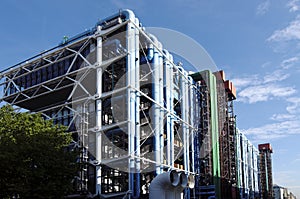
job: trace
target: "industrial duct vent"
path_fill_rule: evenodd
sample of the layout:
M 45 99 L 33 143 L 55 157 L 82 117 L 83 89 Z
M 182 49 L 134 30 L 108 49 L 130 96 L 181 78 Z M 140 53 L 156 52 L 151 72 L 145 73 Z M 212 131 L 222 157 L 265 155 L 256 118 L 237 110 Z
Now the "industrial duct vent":
M 194 183 L 194 178 L 195 177 L 191 176 L 188 177 L 185 173 L 181 172 L 177 172 L 174 170 L 170 172 L 166 172 L 159 175 L 154 178 L 150 185 L 150 195 L 149 199 L 180 199 L 181 197 L 181 193 L 183 189 L 189 186 L 193 187 Z

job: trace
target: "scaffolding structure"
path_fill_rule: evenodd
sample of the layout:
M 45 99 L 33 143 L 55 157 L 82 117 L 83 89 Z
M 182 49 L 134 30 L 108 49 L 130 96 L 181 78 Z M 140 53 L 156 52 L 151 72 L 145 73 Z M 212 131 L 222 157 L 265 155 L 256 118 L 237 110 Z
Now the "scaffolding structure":
M 99 22 L 91 29 L 71 38 L 65 38 L 60 45 L 5 70 L 0 73 L 2 98 L 5 102 L 33 113 L 39 112 L 46 119 L 52 119 L 54 123 L 67 126 L 73 140 L 69 148 L 81 151 L 78 160 L 81 167 L 74 179 L 74 187 L 77 192 L 68 198 L 148 198 L 150 182 L 159 174 L 173 170 L 184 172 L 191 179 L 195 179 L 195 187 L 186 187 L 183 192 L 183 197 L 187 199 L 230 198 L 259 198 L 259 189 L 264 195 L 272 184 L 270 146 L 264 145 L 267 149 L 259 146 L 259 165 L 258 161 L 258 151 L 243 134 L 237 131 L 233 103 L 236 98 L 236 92 L 233 83 L 225 78 L 225 72 L 198 71 L 188 72 L 179 64 L 175 64 L 172 55 L 165 49 L 156 37 L 145 30 L 131 10 L 120 10 L 119 12 Z M 264 168 L 260 173 L 261 178 L 259 179 L 259 168 Z M 260 179 L 261 186 L 257 186 Z
M 212 72 L 208 71 L 200 71 L 202 72 L 195 73 L 191 75 L 194 80 L 197 84 L 199 89 L 198 90 L 198 101 L 200 104 L 200 112 L 201 118 L 199 122 L 199 131 L 195 137 L 196 142 L 200 144 L 199 146 L 200 150 L 198 155 L 197 164 L 200 165 L 199 170 L 200 174 L 198 178 L 196 178 L 196 185 L 195 189 L 198 197 L 205 198 L 210 198 L 212 197 L 221 198 L 220 181 L 220 162 L 219 147 L 218 122 L 217 95 L 216 78 Z
M 259 157 L 260 171 L 259 175 L 261 192 L 261 198 L 264 199 L 269 199 L 273 198 L 273 186 L 272 167 L 272 159 L 271 155 L 273 152 L 273 150 L 270 143 L 264 143 L 266 144 L 261 144 L 257 147 L 259 147 Z
M 237 146 L 239 150 L 237 150 L 237 165 L 238 163 L 237 170 L 237 184 L 239 191 L 239 197 L 237 198 L 246 199 L 259 199 L 260 197 L 259 174 L 259 170 L 260 168 L 258 162 L 259 162 L 258 157 L 258 151 L 242 132 L 238 131 L 237 132 Z
M 221 188 L 222 196 L 228 198 L 237 198 L 238 189 L 237 188 L 237 179 L 236 150 L 237 152 L 236 143 L 236 120 L 233 107 L 233 102 L 236 98 L 236 90 L 232 82 L 228 80 L 226 80 L 224 71 L 220 71 L 213 73 L 216 77 L 217 81 L 218 110 L 219 128 L 219 140 L 220 145 L 219 147 L 220 153 L 220 157 L 221 183 Z
M 3 95 L 2 100 L 12 105 L 34 112 L 40 112 L 45 119 L 53 119 L 54 123 L 68 126 L 68 130 L 73 136 L 71 147 L 78 148 L 81 152 L 78 158 L 81 168 L 74 180 L 77 192 L 74 197 L 84 196 L 89 197 L 102 196 L 106 198 L 146 198 L 149 194 L 149 184 L 154 177 L 163 172 L 176 169 L 182 171 L 191 176 L 195 176 L 194 157 L 194 132 L 199 131 L 196 123 L 198 115 L 193 110 L 199 110 L 194 102 L 196 89 L 193 80 L 181 66 L 174 64 L 172 56 L 162 46 L 156 37 L 145 31 L 131 10 L 121 10 L 120 12 L 97 23 L 95 27 L 70 39 L 66 39 L 58 46 L 12 67 L 1 73 Z M 187 188 L 184 195 L 189 195 L 191 191 Z

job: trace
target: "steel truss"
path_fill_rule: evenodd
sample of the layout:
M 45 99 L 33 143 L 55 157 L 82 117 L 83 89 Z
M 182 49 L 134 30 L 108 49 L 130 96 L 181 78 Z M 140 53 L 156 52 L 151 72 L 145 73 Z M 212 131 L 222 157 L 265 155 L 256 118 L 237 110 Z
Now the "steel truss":
M 2 72 L 0 76 L 3 95 L 2 100 L 12 105 L 17 106 L 32 112 L 39 112 L 47 119 L 53 119 L 54 123 L 66 125 L 73 136 L 74 142 L 69 146 L 81 149 L 79 160 L 82 166 L 75 181 L 78 193 L 90 196 L 103 195 L 107 198 L 119 198 L 129 194 L 133 199 L 148 195 L 149 183 L 156 175 L 168 170 L 177 169 L 191 175 L 195 174 L 193 153 L 194 149 L 193 134 L 199 130 L 194 118 L 194 82 L 181 67 L 173 63 L 172 56 L 162 49 L 161 45 L 154 36 L 147 33 L 140 26 L 137 18 L 127 18 L 120 14 L 97 25 L 95 29 L 82 37 L 63 44 L 53 49 Z M 153 58 L 149 57 L 149 51 L 153 51 Z
M 232 95 L 232 90 L 228 90 L 225 87 L 225 75 L 223 71 L 219 71 L 214 73 L 216 77 L 217 81 L 218 110 L 219 130 L 219 144 L 220 155 L 221 183 L 221 187 L 222 197 L 231 198 L 236 198 L 238 193 L 237 186 L 237 167 L 236 163 L 237 161 L 236 156 L 237 152 L 236 143 L 236 127 L 234 111 L 233 106 L 233 100 L 235 99 Z

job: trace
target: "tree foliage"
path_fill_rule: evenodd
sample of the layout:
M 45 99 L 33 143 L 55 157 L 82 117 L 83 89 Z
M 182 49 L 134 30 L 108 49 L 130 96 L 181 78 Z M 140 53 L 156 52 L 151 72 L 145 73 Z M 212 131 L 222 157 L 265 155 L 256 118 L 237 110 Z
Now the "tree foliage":
M 55 125 L 50 121 L 45 121 L 39 114 L 19 113 L 14 112 L 11 106 L 3 106 L 0 110 L 0 198 L 10 198 L 14 197 L 21 198 L 62 198 L 72 190 L 71 182 L 77 170 L 75 161 L 77 153 L 66 150 L 66 146 L 68 146 L 71 140 L 71 136 L 65 132 L 65 127 Z

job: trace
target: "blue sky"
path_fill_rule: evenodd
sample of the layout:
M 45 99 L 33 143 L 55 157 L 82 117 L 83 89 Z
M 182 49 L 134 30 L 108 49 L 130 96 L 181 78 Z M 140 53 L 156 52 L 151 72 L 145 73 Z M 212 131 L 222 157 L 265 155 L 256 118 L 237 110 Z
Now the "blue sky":
M 80 1 L 72 0 L 54 0 L 50 1 L 30 0 L 26 1 L 8 0 L 1 0 L 0 5 L 0 35 L 1 51 L 0 70 L 8 67 L 60 43 L 64 35 L 72 36 L 93 26 L 99 19 L 104 18 L 116 12 L 121 8 L 133 9 L 144 26 L 161 27 L 172 29 L 183 33 L 194 39 L 206 49 L 220 69 L 225 70 L 227 78 L 232 79 L 238 90 L 238 99 L 235 103 L 235 112 L 237 116 L 239 129 L 245 132 L 250 140 L 255 144 L 263 142 L 271 142 L 274 149 L 273 159 L 274 182 L 282 186 L 287 186 L 300 198 L 300 142 L 300 86 L 299 82 L 300 68 L 300 0 L 257 0 L 247 1 L 229 0 L 225 1 L 207 0 L 138 1 L 120 0 L 105 1 L 93 0 Z

